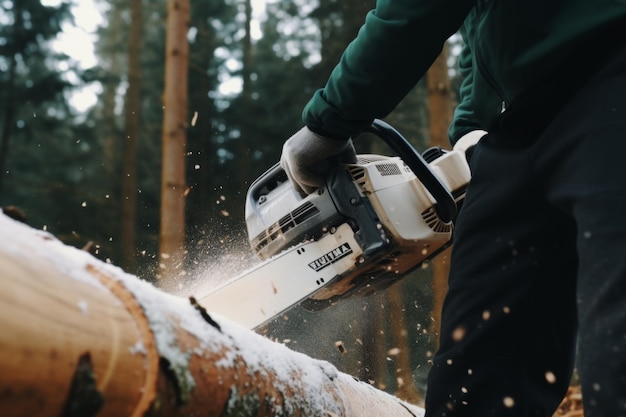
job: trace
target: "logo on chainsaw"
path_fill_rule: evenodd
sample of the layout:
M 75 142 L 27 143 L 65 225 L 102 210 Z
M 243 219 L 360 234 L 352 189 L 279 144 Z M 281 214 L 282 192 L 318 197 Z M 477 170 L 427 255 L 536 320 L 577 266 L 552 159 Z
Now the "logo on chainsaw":
M 338 261 L 348 255 L 354 252 L 347 242 L 334 249 L 308 264 L 308 266 L 315 270 L 316 272 L 321 270 L 330 265 Z

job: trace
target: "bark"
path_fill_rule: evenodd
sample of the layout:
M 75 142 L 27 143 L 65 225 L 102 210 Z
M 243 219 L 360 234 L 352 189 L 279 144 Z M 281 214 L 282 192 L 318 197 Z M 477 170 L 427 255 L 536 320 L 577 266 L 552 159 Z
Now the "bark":
M 48 233 L 35 230 L 0 213 L 0 284 L 3 289 L 0 299 L 0 402 L 0 415 L 5 417 L 22 416 L 203 416 L 347 416 L 378 415 L 406 417 L 423 415 L 423 410 L 342 373 L 327 362 L 312 359 L 219 317 L 212 317 L 193 301 L 167 294 L 112 265 L 101 262 L 88 253 L 63 244 Z
M 451 84 L 448 74 L 448 48 L 446 43 L 441 53 L 429 70 L 427 74 L 430 146 L 438 146 L 446 149 L 450 148 L 447 132 L 452 119 L 453 105 L 451 91 Z M 432 314 L 433 320 L 431 330 L 433 334 L 438 335 L 441 322 L 441 310 L 447 289 L 447 280 L 449 272 L 449 261 L 450 253 L 449 249 L 440 254 L 432 261 L 433 269 L 433 309 Z
M 186 179 L 185 174 L 185 162 L 187 119 L 188 74 L 189 48 L 187 37 L 189 26 L 190 0 L 168 0 L 165 69 L 164 103 L 162 153 L 161 208 L 159 261 L 160 265 L 159 279 L 166 279 L 184 271 L 185 207 Z

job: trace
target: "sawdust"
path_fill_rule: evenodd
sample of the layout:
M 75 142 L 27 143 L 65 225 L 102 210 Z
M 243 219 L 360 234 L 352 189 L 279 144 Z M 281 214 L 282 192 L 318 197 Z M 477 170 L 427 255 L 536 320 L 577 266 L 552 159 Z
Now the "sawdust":
M 192 270 L 188 271 L 186 275 L 170 281 L 168 287 L 162 289 L 172 294 L 186 297 L 191 295 L 200 298 L 231 281 L 235 280 L 238 276 L 255 265 L 260 262 L 255 256 L 247 243 L 232 243 L 223 246 L 213 251 L 205 251 L 204 255 L 197 258 L 202 260 L 197 262 L 195 266 Z

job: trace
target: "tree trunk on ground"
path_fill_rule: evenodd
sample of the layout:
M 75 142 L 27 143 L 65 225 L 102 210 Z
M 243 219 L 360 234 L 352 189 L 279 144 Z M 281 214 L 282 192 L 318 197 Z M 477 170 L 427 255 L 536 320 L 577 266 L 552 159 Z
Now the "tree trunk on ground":
M 200 416 L 346 416 L 378 415 L 412 417 L 423 415 L 423 410 L 339 372 L 329 363 L 310 358 L 219 317 L 212 318 L 203 308 L 187 300 L 167 294 L 109 264 L 103 263 L 86 252 L 65 245 L 46 232 L 37 231 L 0 213 L 0 284 L 3 289 L 0 300 L 0 415 L 7 417 L 31 415 L 45 416 Z
M 451 90 L 451 84 L 448 74 L 448 48 L 446 43 L 440 55 L 430 68 L 427 75 L 429 121 L 429 128 L 430 146 L 438 146 L 446 149 L 450 148 L 447 132 L 452 119 L 453 108 Z M 441 310 L 447 289 L 447 280 L 449 272 L 449 259 L 450 253 L 449 249 L 443 252 L 432 261 L 433 269 L 433 308 L 432 315 L 433 319 L 431 330 L 433 334 L 438 335 L 441 322 Z
M 141 58 L 143 24 L 141 0 L 133 0 L 131 4 L 131 20 L 129 41 L 127 75 L 128 79 L 128 86 L 125 99 L 125 124 L 123 146 L 123 165 L 121 207 L 121 228 L 120 241 L 122 253 L 122 265 L 128 270 L 136 272 L 136 264 L 135 243 L 137 216 L 137 154 L 140 126 L 140 106 Z
M 189 22 L 190 5 L 189 0 L 168 0 L 165 69 L 162 163 L 160 236 L 159 259 L 159 279 L 168 279 L 178 274 L 184 273 L 185 205 L 186 181 L 185 171 L 186 145 L 189 47 L 187 37 Z

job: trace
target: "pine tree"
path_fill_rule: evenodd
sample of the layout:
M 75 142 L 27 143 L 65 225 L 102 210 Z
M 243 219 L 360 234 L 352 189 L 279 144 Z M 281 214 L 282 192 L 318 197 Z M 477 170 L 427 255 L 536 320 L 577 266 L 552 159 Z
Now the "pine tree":
M 16 173 L 7 176 L 7 171 L 11 174 L 11 165 L 7 165 L 12 141 L 26 140 L 29 135 L 46 125 L 59 125 L 58 121 L 69 112 L 63 100 L 62 94 L 70 85 L 54 67 L 68 58 L 54 52 L 49 43 L 61 30 L 61 22 L 69 18 L 68 5 L 61 5 L 55 8 L 43 6 L 38 0 L 27 1 L 5 1 L 0 4 L 0 69 L 0 100 L 3 104 L 0 111 L 0 196 L 6 179 L 11 180 Z M 54 110 L 42 111 L 52 102 L 56 103 Z
M 16 205 L 22 208 L 31 224 L 48 228 L 68 243 L 84 246 L 92 238 L 98 227 L 90 211 L 94 208 L 90 203 L 95 197 L 94 190 L 87 186 L 97 175 L 97 163 L 91 162 L 97 148 L 84 120 L 79 119 L 68 101 L 72 88 L 80 86 L 74 80 L 83 74 L 66 56 L 55 50 L 51 42 L 60 34 L 63 22 L 72 23 L 68 2 L 55 7 L 43 6 L 38 0 L 23 1 L 3 1 L 0 7 L 0 104 L 0 205 Z

